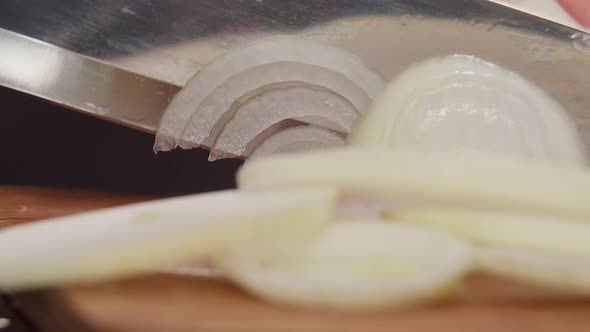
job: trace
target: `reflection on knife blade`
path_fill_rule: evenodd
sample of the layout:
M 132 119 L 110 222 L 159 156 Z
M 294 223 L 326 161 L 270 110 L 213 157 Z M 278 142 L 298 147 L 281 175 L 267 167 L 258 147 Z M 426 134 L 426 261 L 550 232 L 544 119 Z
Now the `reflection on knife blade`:
M 40 97 L 72 109 L 91 115 L 151 133 L 155 132 L 162 112 L 168 101 L 180 88 L 176 86 L 123 70 L 87 57 L 5 30 L 0 29 L 0 43 L 2 50 L 0 54 L 0 85 Z

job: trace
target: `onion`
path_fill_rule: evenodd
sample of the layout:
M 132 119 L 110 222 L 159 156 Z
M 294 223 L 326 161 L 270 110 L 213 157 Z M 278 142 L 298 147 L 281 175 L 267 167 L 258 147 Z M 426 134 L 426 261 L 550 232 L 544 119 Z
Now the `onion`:
M 7 228 L 0 231 L 0 290 L 18 290 L 60 285 L 66 283 L 99 281 L 145 273 L 174 264 L 201 258 L 211 258 L 228 255 L 233 251 L 275 250 L 285 247 L 285 240 L 298 244 L 316 233 L 331 216 L 334 194 L 332 190 L 309 190 L 254 193 L 228 191 L 190 196 L 137 204 Z
M 276 123 L 268 127 L 258 134 L 247 146 L 244 155 L 247 156 L 260 144 L 270 137 L 286 129 L 303 125 L 302 123 L 296 120 L 292 119 L 288 119 Z M 232 158 L 240 157 L 237 155 L 226 153 L 225 151 L 212 148 L 209 155 L 209 161 L 213 161 L 221 159 Z
M 590 225 L 584 221 L 574 220 L 555 219 L 542 216 L 535 216 L 517 215 L 498 212 L 488 212 L 451 209 L 424 209 L 422 210 L 399 210 L 391 213 L 390 217 L 394 220 L 406 222 L 415 225 L 426 226 L 433 229 L 449 233 L 453 235 L 470 241 L 477 245 L 535 250 L 541 253 L 555 254 L 590 259 Z
M 486 154 L 459 152 L 433 152 L 427 153 L 401 149 L 397 151 L 376 147 L 348 147 L 319 151 L 271 156 L 257 159 L 245 164 L 238 173 L 238 184 L 244 190 L 259 190 L 276 188 L 289 189 L 321 185 L 335 186 L 348 196 L 387 201 L 394 207 L 413 205 L 482 208 L 504 211 L 544 214 L 567 218 L 590 218 L 590 173 L 582 169 L 558 167 L 537 162 L 508 158 L 492 157 Z
M 476 269 L 481 272 L 525 282 L 537 286 L 549 287 L 568 292 L 575 291 L 590 295 L 590 224 L 576 220 L 563 220 L 537 216 L 521 216 L 494 212 L 486 213 L 462 210 L 448 210 L 432 209 L 430 210 L 400 210 L 390 215 L 394 220 L 422 226 L 449 233 L 472 242 L 475 246 Z
M 264 156 L 274 154 L 293 152 L 299 152 L 316 150 L 342 146 L 345 144 L 345 139 L 341 136 L 333 132 L 313 126 L 299 126 L 283 130 L 271 136 L 258 145 L 249 156 L 250 159 Z
M 586 159 L 582 144 L 574 124 L 560 104 L 542 90 L 520 76 L 496 65 L 472 56 L 454 55 L 425 61 L 411 67 L 390 84 L 355 128 L 349 138 L 351 144 L 370 145 L 381 145 L 397 148 L 401 147 L 441 151 L 474 150 L 571 166 L 585 165 Z
M 279 38 L 261 41 L 230 51 L 212 62 L 199 71 L 173 99 L 164 114 L 157 132 L 154 151 L 172 150 L 179 144 L 186 148 L 210 144 L 215 140 L 216 136 L 230 116 L 224 114 L 235 112 L 235 108 L 248 99 L 277 85 L 284 87 L 286 83 L 306 84 L 321 86 L 338 94 L 345 98 L 359 110 L 363 111 L 375 94 L 379 92 L 384 84 L 381 77 L 366 67 L 358 57 L 341 49 L 292 38 Z
M 367 95 L 352 82 L 346 80 L 344 76 L 336 72 L 315 66 L 292 63 L 276 63 L 253 68 L 243 72 L 229 79 L 222 84 L 200 103 L 184 129 L 179 144 L 184 150 L 200 146 L 211 146 L 222 128 L 240 107 L 247 100 L 259 94 L 272 89 L 284 87 L 286 81 L 294 85 L 301 85 L 302 81 L 310 85 L 322 87 L 337 95 L 346 96 L 354 107 L 361 110 L 367 108 L 371 100 Z
M 345 99 L 329 91 L 321 89 L 312 89 L 301 86 L 281 89 L 274 89 L 258 95 L 242 105 L 231 120 L 227 122 L 225 126 L 219 134 L 215 143 L 213 149 L 238 156 L 247 156 L 246 151 L 248 144 L 254 140 L 256 136 L 275 123 L 288 119 L 293 119 L 310 123 L 342 133 L 348 134 L 359 114 L 355 107 Z
M 586 159 L 572 123 L 558 103 L 523 78 L 477 58 L 459 55 L 422 62 L 403 73 L 387 90 L 356 127 L 350 141 L 354 146 L 340 147 L 356 118 L 364 112 L 384 82 L 356 57 L 339 49 L 294 39 L 271 39 L 231 51 L 202 69 L 172 101 L 157 132 L 155 151 L 202 146 L 211 147 L 210 159 L 253 156 L 238 173 L 239 190 L 190 196 L 132 205 L 0 230 L 0 290 L 19 290 L 124 277 L 163 270 L 191 274 L 220 272 L 246 289 L 268 300 L 295 305 L 342 309 L 368 309 L 403 306 L 430 301 L 447 294 L 473 265 L 472 250 L 464 239 L 475 245 L 475 266 L 478 270 L 536 284 L 590 292 L 590 244 L 590 226 L 583 222 L 590 219 L 590 173 L 582 167 Z M 406 223 L 380 223 L 383 211 L 391 211 L 386 216 Z M 337 214 L 339 223 L 326 224 Z M 357 216 L 373 215 L 372 219 Z
M 447 294 L 471 265 L 470 248 L 461 241 L 439 234 L 402 225 L 385 224 L 371 221 L 359 223 L 343 223 L 333 224 L 309 246 L 302 247 L 290 256 L 253 257 L 235 256 L 220 263 L 230 278 L 250 291 L 270 301 L 310 307 L 345 309 L 369 309 L 404 306 L 433 300 Z
M 534 285 L 554 288 L 566 292 L 579 295 L 590 295 L 590 259 L 586 258 L 572 257 L 564 255 L 553 255 L 542 252 L 530 250 L 498 247 L 483 247 L 474 250 L 476 269 L 483 272 L 522 281 Z

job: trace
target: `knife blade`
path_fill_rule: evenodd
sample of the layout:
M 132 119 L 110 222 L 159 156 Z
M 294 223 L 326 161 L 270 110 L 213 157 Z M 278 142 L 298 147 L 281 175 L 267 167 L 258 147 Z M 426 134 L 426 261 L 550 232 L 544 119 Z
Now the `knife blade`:
M 172 2 L 161 0 L 142 2 L 129 0 L 120 2 L 58 0 L 53 2 L 5 0 L 0 6 L 0 85 L 34 95 L 84 113 L 133 128 L 153 133 L 168 102 L 194 73 L 211 60 L 235 46 L 254 40 L 279 35 L 294 35 L 343 48 L 359 56 L 386 79 L 390 79 L 414 62 L 431 57 L 453 53 L 469 53 L 500 64 L 530 79 L 558 99 L 574 118 L 586 140 L 590 142 L 590 57 L 590 39 L 584 31 L 485 0 L 300 0 L 296 1 L 272 0 L 249 2 L 238 0 L 192 2 L 188 0 Z

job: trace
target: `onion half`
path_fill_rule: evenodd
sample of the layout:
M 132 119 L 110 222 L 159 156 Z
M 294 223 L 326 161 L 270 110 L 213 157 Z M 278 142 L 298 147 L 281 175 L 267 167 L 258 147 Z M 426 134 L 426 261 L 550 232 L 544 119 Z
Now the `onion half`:
M 274 302 L 310 307 L 338 309 L 370 309 L 405 306 L 435 300 L 449 293 L 471 265 L 471 255 L 469 247 L 463 242 L 444 235 L 403 225 L 386 224 L 378 222 L 365 221 L 357 223 L 334 223 L 309 246 L 303 246 L 290 256 L 252 257 L 235 256 L 220 263 L 230 278 L 255 294 Z
M 428 60 L 414 65 L 392 81 L 363 118 L 355 127 L 348 140 L 353 144 L 366 145 L 381 145 L 393 148 L 410 148 L 440 151 L 473 150 L 570 166 L 582 166 L 586 164 L 586 155 L 575 125 L 561 105 L 541 89 L 519 75 L 476 57 L 464 55 L 454 55 Z
M 317 233 L 331 217 L 335 195 L 332 190 L 324 189 L 254 193 L 227 191 L 176 198 L 137 204 L 71 216 L 3 229 L 0 233 L 0 290 L 19 290 L 82 282 L 93 282 L 148 273 L 156 269 L 201 258 L 211 258 L 229 254 L 234 251 L 268 250 L 286 247 L 285 243 L 299 244 Z

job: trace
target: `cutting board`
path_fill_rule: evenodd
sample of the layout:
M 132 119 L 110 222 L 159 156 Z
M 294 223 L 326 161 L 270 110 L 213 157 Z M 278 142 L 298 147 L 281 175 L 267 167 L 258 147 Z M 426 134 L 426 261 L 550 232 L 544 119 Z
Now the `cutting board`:
M 78 331 L 197 332 L 314 332 L 325 331 L 344 332 L 361 331 L 374 332 L 381 331 L 436 332 L 459 331 L 496 332 L 546 332 L 560 331 L 575 332 L 590 331 L 590 301 L 557 296 L 548 292 L 501 280 L 472 276 L 460 293 L 459 299 L 430 306 L 397 311 L 393 310 L 374 312 L 337 312 L 304 310 L 265 302 L 250 295 L 223 279 L 186 277 L 163 274 L 93 285 L 79 285 L 26 293 L 10 294 L 0 306 L 0 314 L 16 319 L 11 331 L 57 331 L 61 332 Z M 146 200 L 153 197 L 135 196 L 98 192 L 16 187 L 0 187 L 0 227 L 83 211 Z

